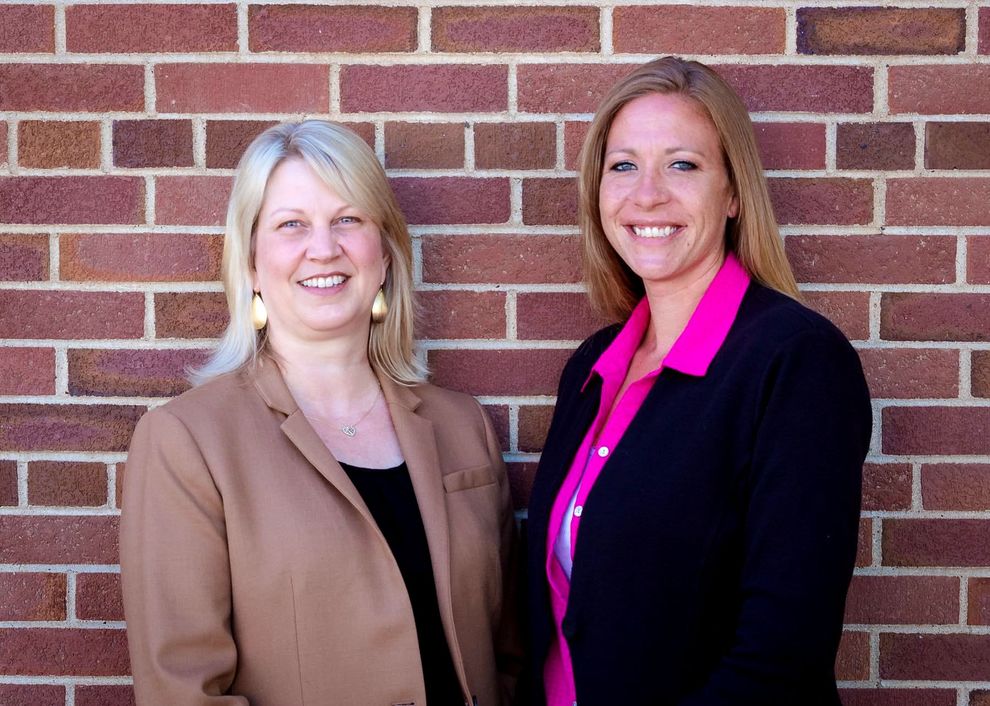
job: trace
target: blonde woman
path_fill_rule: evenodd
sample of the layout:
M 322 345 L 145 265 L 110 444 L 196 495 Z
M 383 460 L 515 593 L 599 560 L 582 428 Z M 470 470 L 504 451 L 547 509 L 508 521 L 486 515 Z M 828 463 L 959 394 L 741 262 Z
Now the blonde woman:
M 409 235 L 381 167 L 362 140 L 339 125 L 310 121 L 272 127 L 251 143 L 239 165 L 228 211 L 223 268 L 231 321 L 213 357 L 196 373 L 197 387 L 143 417 L 134 435 L 127 465 L 121 533 L 122 582 L 135 687 L 138 705 L 359 706 L 501 704 L 511 677 L 498 672 L 513 662 L 506 581 L 514 527 L 504 466 L 490 422 L 475 399 L 427 385 L 413 351 L 412 261 Z
M 619 323 L 592 336 L 574 353 L 561 378 L 555 412 L 531 496 L 528 533 L 534 703 L 552 706 L 634 704 L 682 706 L 839 706 L 833 667 L 856 549 L 861 468 L 871 437 L 871 408 L 859 360 L 846 339 L 825 319 L 802 306 L 778 235 L 747 112 L 738 97 L 714 71 L 700 64 L 669 57 L 639 67 L 607 94 L 587 134 L 581 165 L 581 224 L 591 302 Z

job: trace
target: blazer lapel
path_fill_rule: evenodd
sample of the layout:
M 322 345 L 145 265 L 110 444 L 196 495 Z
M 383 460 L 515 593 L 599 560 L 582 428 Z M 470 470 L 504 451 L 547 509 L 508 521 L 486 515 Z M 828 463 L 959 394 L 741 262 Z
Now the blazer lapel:
M 416 496 L 429 548 L 440 614 L 455 668 L 463 686 L 467 683 L 463 661 L 455 629 L 452 607 L 448 523 L 445 492 L 443 486 L 439 456 L 433 424 L 430 420 L 416 413 L 421 401 L 412 389 L 401 386 L 381 376 L 380 381 L 400 446 L 404 456 Z

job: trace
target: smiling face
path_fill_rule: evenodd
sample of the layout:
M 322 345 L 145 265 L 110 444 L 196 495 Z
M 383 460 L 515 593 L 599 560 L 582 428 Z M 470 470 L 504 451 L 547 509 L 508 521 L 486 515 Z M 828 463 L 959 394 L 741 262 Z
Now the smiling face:
M 269 178 L 257 223 L 252 278 L 254 290 L 260 292 L 269 314 L 268 336 L 275 351 L 293 344 L 323 341 L 335 337 L 353 335 L 362 342 L 367 341 L 372 301 L 385 278 L 388 265 L 379 228 L 367 215 L 351 205 L 316 175 L 306 162 L 298 158 L 289 158 L 278 165 Z
M 709 117 L 697 103 L 680 95 L 653 93 L 628 102 L 617 114 L 607 136 L 599 198 L 602 227 L 609 242 L 626 264 L 644 281 L 647 292 L 673 293 L 695 285 L 707 286 L 724 258 L 726 220 L 738 214 L 738 202 L 729 180 L 718 135 Z

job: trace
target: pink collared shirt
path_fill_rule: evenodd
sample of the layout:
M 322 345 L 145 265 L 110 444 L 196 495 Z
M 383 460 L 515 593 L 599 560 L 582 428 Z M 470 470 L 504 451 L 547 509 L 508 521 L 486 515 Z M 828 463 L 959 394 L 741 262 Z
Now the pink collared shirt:
M 729 254 L 698 304 L 687 325 L 658 368 L 631 384 L 615 406 L 616 397 L 627 374 L 633 357 L 649 326 L 650 312 L 648 300 L 643 297 L 618 335 L 595 363 L 588 379 L 597 374 L 603 383 L 598 411 L 579 448 L 552 507 L 548 527 L 546 572 L 550 589 L 551 606 L 556 628 L 544 668 L 544 680 L 548 706 L 574 706 L 576 697 L 572 663 L 562 627 L 569 594 L 571 568 L 581 520 L 587 498 L 597 478 L 648 394 L 656 377 L 667 367 L 692 376 L 704 376 L 731 328 L 750 280 L 734 256 Z

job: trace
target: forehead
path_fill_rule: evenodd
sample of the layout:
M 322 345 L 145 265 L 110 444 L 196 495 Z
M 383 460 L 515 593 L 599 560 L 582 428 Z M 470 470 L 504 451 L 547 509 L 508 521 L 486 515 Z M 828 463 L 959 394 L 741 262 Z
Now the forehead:
M 304 159 L 297 157 L 289 157 L 277 165 L 272 171 L 267 182 L 262 203 L 262 210 L 286 207 L 302 208 L 317 205 L 334 207 L 349 204 L 349 199 L 320 177 Z
M 720 150 L 721 142 L 714 124 L 703 106 L 697 101 L 679 94 L 651 93 L 628 102 L 618 111 L 610 127 L 606 142 L 608 149 L 621 149 L 635 146 L 644 141 L 673 141 L 696 150 L 702 148 Z

